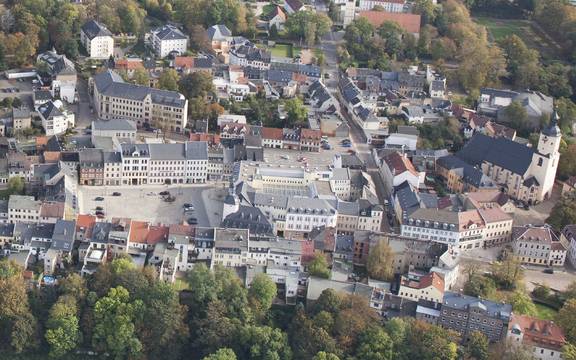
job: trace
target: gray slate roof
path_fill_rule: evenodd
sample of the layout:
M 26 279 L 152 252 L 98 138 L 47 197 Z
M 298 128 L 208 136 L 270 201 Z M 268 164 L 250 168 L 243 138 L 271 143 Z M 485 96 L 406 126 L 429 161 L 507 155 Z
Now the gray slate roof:
M 491 317 L 500 318 L 507 321 L 511 316 L 512 308 L 511 304 L 505 304 L 497 303 L 487 300 L 452 292 L 445 292 L 443 302 L 443 306 L 462 310 L 466 310 L 472 307 L 477 307 L 486 311 Z
M 185 106 L 186 100 L 180 93 L 173 91 L 161 90 L 133 84 L 125 83 L 121 77 L 115 72 L 111 70 L 108 70 L 94 76 L 93 79 L 100 94 L 108 96 L 133 100 L 142 101 L 148 96 L 151 96 L 152 102 L 163 105 L 182 108 Z
M 112 33 L 103 25 L 94 20 L 90 20 L 82 26 L 82 30 L 87 37 L 91 40 L 95 38 L 96 37 L 101 37 L 112 36 Z
M 55 105 L 53 101 L 49 101 L 38 108 L 39 113 L 41 114 L 44 119 L 48 119 L 59 116 L 62 116 L 63 114 Z
M 130 131 L 135 131 L 137 130 L 135 122 L 127 119 L 103 120 L 99 119 L 92 122 L 92 130 L 107 130 Z
M 188 38 L 181 30 L 176 27 L 172 25 L 165 25 L 153 30 L 153 31 L 159 39 L 164 40 L 177 40 L 188 39 Z
M 63 220 L 59 219 L 56 223 L 53 232 L 51 249 L 58 250 L 67 251 L 71 251 L 75 236 L 76 221 Z
M 529 168 L 534 154 L 534 149 L 502 137 L 493 138 L 479 133 L 475 133 L 468 143 L 455 155 L 471 165 L 479 166 L 485 161 L 501 167 L 519 175 L 524 175 Z

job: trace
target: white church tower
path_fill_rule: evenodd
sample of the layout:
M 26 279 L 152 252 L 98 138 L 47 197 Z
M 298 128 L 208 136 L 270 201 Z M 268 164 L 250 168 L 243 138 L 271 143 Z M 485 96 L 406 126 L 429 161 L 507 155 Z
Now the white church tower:
M 549 126 L 542 130 L 540 134 L 537 149 L 531 165 L 532 174 L 539 183 L 540 187 L 537 201 L 542 201 L 550 197 L 553 187 L 557 171 L 560 154 L 559 149 L 561 141 L 561 131 L 558 125 L 559 117 L 555 110 Z

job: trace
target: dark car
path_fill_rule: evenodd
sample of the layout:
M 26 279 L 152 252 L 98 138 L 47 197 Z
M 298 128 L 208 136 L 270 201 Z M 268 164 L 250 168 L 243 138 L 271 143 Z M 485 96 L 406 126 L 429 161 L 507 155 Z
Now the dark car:
M 198 224 L 198 220 L 197 219 L 192 217 L 193 218 L 189 218 L 188 217 L 187 222 L 189 225 L 194 225 Z
M 554 269 L 552 268 L 545 268 L 543 272 L 547 274 L 554 274 Z
M 189 203 L 184 203 L 183 206 L 185 208 L 189 208 L 193 207 L 193 205 Z
M 97 211 L 103 211 L 103 207 L 99 206 L 98 206 L 94 209 Z
M 96 216 L 104 216 L 104 212 L 102 211 L 98 211 L 98 210 L 95 212 Z
M 96 201 L 102 201 L 105 199 L 102 197 L 97 197 L 93 200 Z
M 119 192 L 114 192 L 113 191 L 112 196 L 121 196 L 121 193 Z
M 159 195 L 164 196 L 166 196 L 170 194 L 170 192 L 168 191 L 163 191 L 159 193 Z

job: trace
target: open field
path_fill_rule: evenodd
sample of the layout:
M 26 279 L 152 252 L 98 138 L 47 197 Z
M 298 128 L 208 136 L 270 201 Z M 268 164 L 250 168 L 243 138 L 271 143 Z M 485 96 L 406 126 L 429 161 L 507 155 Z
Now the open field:
M 293 56 L 293 52 L 292 45 L 286 44 L 277 44 L 273 47 L 269 48 L 272 54 L 272 56 L 279 57 L 285 57 L 292 58 Z
M 501 40 L 510 35 L 516 35 L 524 41 L 528 47 L 538 50 L 544 60 L 548 60 L 559 59 L 561 56 L 560 51 L 555 43 L 551 43 L 542 33 L 533 26 L 532 22 L 528 20 L 512 19 L 500 19 L 485 17 L 478 17 L 473 20 L 486 27 L 488 32 L 490 41 L 496 42 Z

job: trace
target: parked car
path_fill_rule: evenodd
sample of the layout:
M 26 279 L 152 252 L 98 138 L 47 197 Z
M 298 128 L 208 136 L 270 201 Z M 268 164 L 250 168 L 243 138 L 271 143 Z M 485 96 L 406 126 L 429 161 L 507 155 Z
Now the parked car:
M 102 201 L 105 199 L 102 197 L 98 197 L 94 198 L 94 201 Z
M 99 206 L 98 206 L 94 209 L 97 211 L 103 211 L 103 207 Z
M 95 212 L 96 216 L 104 216 L 104 212 L 102 211 L 97 211 Z
M 96 217 L 100 219 L 103 219 L 105 217 L 104 214 L 96 214 Z
M 196 218 L 192 217 L 187 219 L 187 223 L 190 225 L 194 225 L 198 224 L 198 220 Z
M 170 195 L 170 192 L 168 191 L 162 191 L 158 194 L 161 196 L 165 196 Z
M 554 274 L 554 269 L 550 267 L 546 268 L 545 268 L 543 272 L 547 274 Z
M 350 143 L 346 143 L 341 145 L 343 146 L 341 147 L 347 148 L 351 148 L 352 145 Z
M 120 196 L 121 196 L 121 193 L 119 192 L 114 192 L 113 191 L 112 196 L 117 196 L 115 197 Z

